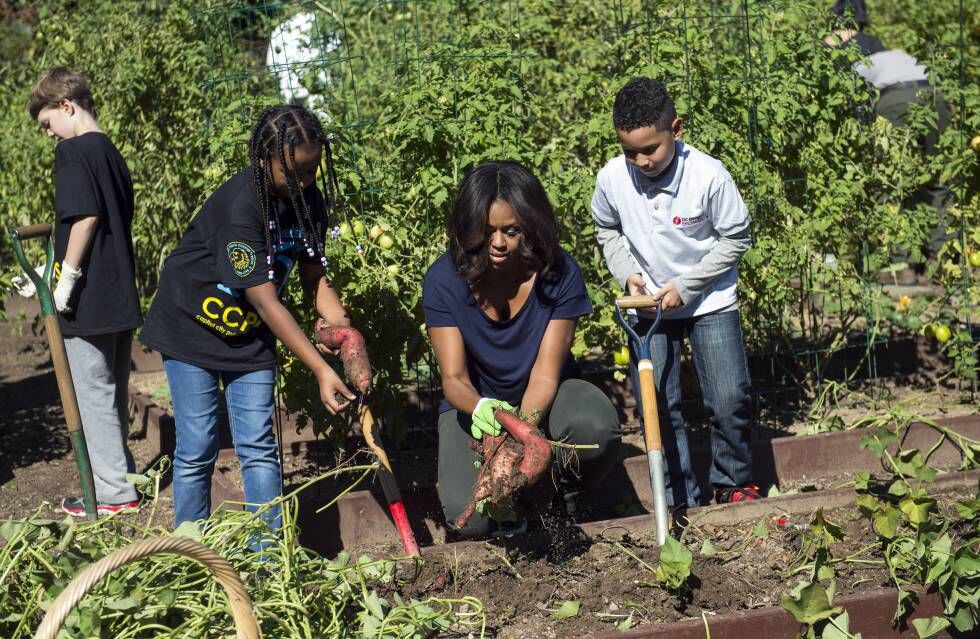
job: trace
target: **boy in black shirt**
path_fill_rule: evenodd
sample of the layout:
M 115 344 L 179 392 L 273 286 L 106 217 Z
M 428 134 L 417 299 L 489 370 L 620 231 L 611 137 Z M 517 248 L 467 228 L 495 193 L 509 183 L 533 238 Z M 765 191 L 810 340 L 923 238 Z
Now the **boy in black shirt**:
M 126 472 L 132 472 L 133 462 L 126 445 L 128 421 L 128 380 L 130 367 L 132 332 L 142 321 L 135 283 L 134 254 L 131 235 L 134 206 L 132 183 L 125 161 L 97 123 L 95 108 L 88 82 L 84 74 L 58 66 L 44 73 L 35 86 L 27 106 L 31 117 L 58 143 L 55 150 L 55 285 L 53 296 L 59 316 L 95 481 L 98 513 L 106 515 L 138 507 L 136 489 L 126 481 Z M 62 508 L 72 516 L 85 516 L 85 508 L 80 496 L 63 499 Z

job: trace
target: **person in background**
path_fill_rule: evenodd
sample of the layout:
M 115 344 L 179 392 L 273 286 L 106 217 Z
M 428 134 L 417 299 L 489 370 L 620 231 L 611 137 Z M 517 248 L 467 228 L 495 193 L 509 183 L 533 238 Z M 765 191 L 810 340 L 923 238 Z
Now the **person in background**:
M 864 57 L 853 65 L 854 71 L 878 91 L 878 97 L 874 104 L 874 111 L 896 126 L 905 126 L 912 104 L 928 105 L 934 112 L 936 117 L 935 125 L 919 141 L 923 151 L 928 156 L 936 155 L 939 136 L 950 124 L 951 114 L 948 104 L 930 80 L 925 66 L 907 52 L 897 49 L 889 49 L 874 35 L 864 32 L 870 23 L 864 0 L 837 0 L 831 11 L 837 23 L 835 28 L 823 41 L 829 46 L 856 46 Z M 923 250 L 925 257 L 934 257 L 949 237 L 946 228 L 945 210 L 950 191 L 935 178 L 911 194 L 902 205 L 908 210 L 922 204 L 933 207 L 936 212 L 935 226 Z M 917 264 L 900 270 L 895 276 L 899 285 L 916 284 L 926 265 Z M 909 260 L 908 251 L 901 251 L 892 256 L 895 261 L 901 262 Z M 892 276 L 883 273 L 880 279 L 884 283 L 893 282 Z
M 131 231 L 134 214 L 134 195 L 130 173 L 123 157 L 99 126 L 89 82 L 84 73 L 57 66 L 41 75 L 27 103 L 30 115 L 55 142 L 55 252 L 53 297 L 59 317 L 94 478 L 98 514 L 106 515 L 136 509 L 139 504 L 135 487 L 125 479 L 134 464 L 126 443 L 129 420 L 128 389 L 133 331 L 141 324 L 141 314 L 135 279 L 135 259 Z M 86 516 L 82 497 L 66 497 L 61 504 L 63 510 L 74 517 Z

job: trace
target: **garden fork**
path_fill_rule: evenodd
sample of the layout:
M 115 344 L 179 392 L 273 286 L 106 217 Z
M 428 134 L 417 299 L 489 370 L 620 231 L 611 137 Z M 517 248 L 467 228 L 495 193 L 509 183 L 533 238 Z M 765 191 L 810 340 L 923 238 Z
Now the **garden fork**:
M 661 322 L 662 314 L 660 302 L 652 296 L 625 296 L 617 298 L 615 304 L 617 318 L 627 333 L 639 358 L 637 365 L 640 384 L 639 392 L 642 405 L 642 418 L 649 476 L 653 498 L 657 543 L 662 546 L 666 540 L 669 525 L 668 520 L 665 478 L 665 463 L 662 444 L 653 365 L 651 355 L 651 341 Z M 636 332 L 627 322 L 622 313 L 622 309 L 650 308 L 657 307 L 656 316 L 651 326 L 642 338 Z
M 37 224 L 14 229 L 10 233 L 15 253 L 19 263 L 35 286 L 41 306 L 45 329 L 65 418 L 79 474 L 87 520 L 97 519 L 97 506 L 93 475 L 75 392 L 60 324 L 49 285 L 54 261 L 54 248 L 50 238 L 52 230 L 50 224 Z M 44 238 L 47 244 L 46 263 L 43 275 L 39 275 L 31 266 L 23 251 L 22 242 L 34 238 Z

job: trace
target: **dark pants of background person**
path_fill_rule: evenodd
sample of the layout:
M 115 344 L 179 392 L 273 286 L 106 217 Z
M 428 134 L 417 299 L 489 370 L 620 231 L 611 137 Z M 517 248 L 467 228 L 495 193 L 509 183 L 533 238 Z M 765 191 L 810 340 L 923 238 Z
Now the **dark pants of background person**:
M 681 411 L 681 358 L 685 333 L 689 337 L 705 408 L 710 412 L 710 438 L 711 462 L 709 481 L 713 488 L 744 486 L 752 482 L 750 439 L 751 402 L 749 395 L 750 380 L 740 324 L 740 313 L 736 310 L 682 319 L 663 321 L 652 339 L 652 353 L 662 439 L 666 466 L 667 499 L 670 506 L 693 507 L 701 505 L 701 492 L 692 466 L 688 440 Z M 639 358 L 631 345 L 630 365 L 638 416 L 642 414 L 642 408 L 636 364 Z M 638 317 L 634 329 L 641 337 L 649 330 L 652 320 Z
M 620 438 L 619 420 L 616 410 L 603 392 L 588 382 L 578 379 L 567 379 L 560 384 L 549 415 L 543 422 L 546 435 L 551 440 L 574 444 L 599 444 L 597 449 L 557 449 L 555 453 L 562 468 L 577 468 L 582 480 L 582 499 L 597 487 L 618 459 Z M 452 409 L 441 414 L 439 420 L 438 492 L 446 520 L 451 521 L 460 515 L 469 502 L 478 472 L 475 462 L 480 458 L 470 446 L 470 415 Z M 491 519 L 477 512 L 459 533 L 459 537 L 472 537 L 489 533 L 495 524 Z
M 874 110 L 880 115 L 896 126 L 902 126 L 906 124 L 911 103 L 933 106 L 937 117 L 936 128 L 931 130 L 920 140 L 920 144 L 927 157 L 935 156 L 940 135 L 950 125 L 951 115 L 948 104 L 942 94 L 932 89 L 928 82 L 904 83 L 882 89 Z M 924 247 L 927 257 L 934 257 L 945 242 L 954 237 L 947 233 L 947 222 L 945 211 L 950 194 L 948 189 L 934 177 L 932 181 L 921 186 L 903 202 L 903 208 L 912 209 L 921 204 L 933 207 L 936 212 L 935 224 L 929 239 Z M 903 251 L 895 255 L 896 260 L 908 260 L 908 252 Z

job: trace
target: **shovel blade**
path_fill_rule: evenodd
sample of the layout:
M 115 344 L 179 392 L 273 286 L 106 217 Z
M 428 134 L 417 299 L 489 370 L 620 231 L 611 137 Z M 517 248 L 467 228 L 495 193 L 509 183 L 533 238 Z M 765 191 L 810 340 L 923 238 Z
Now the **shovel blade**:
M 657 543 L 660 547 L 665 543 L 668 532 L 668 513 L 665 478 L 665 460 L 662 450 L 650 450 L 647 454 L 649 475 L 653 497 L 655 526 Z

